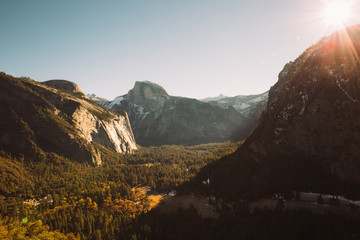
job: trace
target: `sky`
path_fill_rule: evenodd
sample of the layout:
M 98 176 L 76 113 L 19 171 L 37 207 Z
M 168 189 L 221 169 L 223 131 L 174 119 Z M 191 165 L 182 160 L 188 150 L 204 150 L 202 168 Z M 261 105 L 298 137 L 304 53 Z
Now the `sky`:
M 54 79 L 65 79 L 75 82 L 87 93 L 92 93 L 111 100 L 120 95 L 126 94 L 134 85 L 135 81 L 152 81 L 164 87 L 170 95 L 197 98 L 213 97 L 222 94 L 228 96 L 258 94 L 267 91 L 278 79 L 278 75 L 286 63 L 295 60 L 303 51 L 334 30 L 323 18 L 323 13 L 327 0 L 155 0 L 53 0 L 0 0 L 0 71 L 17 77 L 27 76 L 39 82 Z M 350 25 L 360 23 L 360 14 L 355 15 L 345 24 Z M 360 12 L 360 5 L 354 0 L 351 11 Z

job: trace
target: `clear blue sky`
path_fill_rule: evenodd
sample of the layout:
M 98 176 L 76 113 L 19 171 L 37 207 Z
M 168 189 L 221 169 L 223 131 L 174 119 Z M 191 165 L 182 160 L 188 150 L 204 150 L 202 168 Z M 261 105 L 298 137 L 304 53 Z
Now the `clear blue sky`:
M 329 27 L 321 16 L 326 1 L 322 0 L 166 0 L 53 0 L 0 0 L 0 70 L 15 76 L 28 76 L 38 81 L 53 79 L 66 79 L 76 82 L 87 93 L 95 93 L 110 100 L 119 95 L 124 94 L 133 87 L 135 81 L 149 80 L 160 84 L 172 95 L 200 98 L 224 94 L 229 96 L 260 93 L 268 90 L 277 80 L 278 74 L 286 63 L 295 59 L 307 48 L 329 32 Z M 359 17 L 348 23 L 360 23 Z M 360 12 L 359 6 L 354 6 L 353 11 Z

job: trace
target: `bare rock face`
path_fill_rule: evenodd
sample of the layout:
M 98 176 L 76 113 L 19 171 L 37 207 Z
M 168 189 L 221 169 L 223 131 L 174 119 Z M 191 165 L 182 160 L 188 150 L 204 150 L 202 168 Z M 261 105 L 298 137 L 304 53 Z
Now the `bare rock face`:
M 41 83 L 54 88 L 59 89 L 70 92 L 75 94 L 79 94 L 79 96 L 87 97 L 83 90 L 75 83 L 67 80 L 59 80 L 55 79 L 57 80 L 49 80 Z
M 78 107 L 72 116 L 73 121 L 80 131 L 85 139 L 89 142 L 96 142 L 103 146 L 108 147 L 114 150 L 119 153 L 132 152 L 136 147 L 135 141 L 132 132 L 128 117 L 126 113 L 123 113 L 123 115 L 116 115 L 107 119 L 101 120 L 100 118 L 93 114 L 83 107 Z
M 360 24 L 346 30 L 333 33 L 331 36 L 322 39 L 316 44 L 307 49 L 300 57 L 293 62 L 288 63 L 280 73 L 278 82 L 270 89 L 268 103 L 266 108 L 262 115 L 258 126 L 244 144 L 235 154 L 219 164 L 218 169 L 228 168 L 237 169 L 229 172 L 227 176 L 214 172 L 214 180 L 220 189 L 221 181 L 226 184 L 230 182 L 237 182 L 237 192 L 244 195 L 249 194 L 257 195 L 298 190 L 339 193 L 346 194 L 359 198 L 360 194 L 360 128 Z
M 101 154 L 94 142 L 104 146 L 110 148 L 119 153 L 131 152 L 136 149 L 136 145 L 129 121 L 126 113 L 119 114 L 115 114 L 94 103 L 83 96 L 79 97 L 77 94 L 82 92 L 81 88 L 75 87 L 72 91 L 69 87 L 64 90 L 62 82 L 60 88 L 58 82 L 52 82 L 51 86 L 56 86 L 55 88 L 34 81 L 29 79 L 20 79 L 1 73 L 0 78 L 0 102 L 2 107 L 0 110 L 0 127 L 2 134 L 0 138 L 0 146 L 15 153 L 27 154 L 31 156 L 53 152 L 78 161 L 98 165 L 102 163 Z M 66 81 L 65 85 L 77 86 Z
M 225 108 L 193 99 L 171 96 L 160 86 L 151 82 L 146 81 L 144 82 L 136 82 L 134 88 L 125 95 L 120 96 L 109 102 L 97 102 L 114 111 L 125 111 L 129 114 L 129 118 L 132 126 L 137 143 L 147 146 L 151 145 L 178 144 L 188 145 L 239 139 L 246 138 L 253 129 L 252 121 L 245 117 L 240 113 L 236 111 L 233 107 Z
M 160 109 L 165 106 L 165 102 L 166 100 L 169 96 L 165 89 L 162 88 L 162 87 L 155 83 L 148 81 L 143 82 L 139 82 L 137 81 L 133 89 L 129 91 L 129 92 L 126 97 L 126 99 L 134 104 L 142 106 L 143 105 L 149 105 L 149 104 L 155 109 Z

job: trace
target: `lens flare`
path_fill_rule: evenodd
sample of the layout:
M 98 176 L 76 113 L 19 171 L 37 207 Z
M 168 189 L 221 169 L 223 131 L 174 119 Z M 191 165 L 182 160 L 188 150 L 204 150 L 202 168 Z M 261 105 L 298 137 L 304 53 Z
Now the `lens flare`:
M 324 11 L 323 16 L 328 24 L 334 27 L 339 28 L 343 28 L 347 20 L 349 20 L 351 13 L 351 6 L 349 2 L 345 1 L 338 0 L 334 0 L 326 4 L 326 7 Z

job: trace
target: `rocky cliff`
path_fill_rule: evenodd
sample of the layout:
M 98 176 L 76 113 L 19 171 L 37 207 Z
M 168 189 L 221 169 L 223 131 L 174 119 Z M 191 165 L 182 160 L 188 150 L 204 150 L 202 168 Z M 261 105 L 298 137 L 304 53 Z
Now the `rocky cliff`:
M 41 83 L 54 88 L 59 89 L 76 94 L 81 97 L 83 97 L 87 98 L 87 97 L 83 90 L 75 83 L 67 80 L 63 80 L 59 79 L 58 80 L 54 79 L 56 80 L 49 80 Z
M 312 46 L 293 62 L 288 63 L 280 73 L 278 82 L 269 90 L 269 98 L 266 109 L 262 115 L 258 126 L 240 149 L 233 155 L 219 162 L 213 169 L 212 175 L 213 181 L 213 187 L 224 193 L 220 187 L 227 183 L 237 187 L 234 196 L 241 197 L 257 196 L 277 192 L 290 192 L 294 190 L 299 190 L 347 194 L 353 196 L 360 197 L 360 134 L 360 24 L 346 30 L 336 32 Z
M 186 144 L 184 145 L 198 144 L 212 142 L 220 142 L 228 140 L 243 139 L 247 137 L 254 128 L 253 121 L 243 116 L 232 107 L 225 108 L 196 100 L 187 98 L 170 96 L 161 86 L 151 82 L 146 81 L 144 82 L 136 82 L 134 88 L 129 91 L 126 95 L 120 96 L 109 102 L 97 101 L 100 104 L 114 111 L 125 111 L 129 114 L 129 118 L 132 126 L 136 141 L 141 145 Z M 95 96 L 89 95 L 94 99 Z
M 3 148 L 15 153 L 21 153 L 35 156 L 51 152 L 82 162 L 98 165 L 102 162 L 100 153 L 94 142 L 120 153 L 131 152 L 136 149 L 136 145 L 129 121 L 126 113 L 115 114 L 94 103 L 85 96 L 82 91 L 76 84 L 63 80 L 59 81 L 55 80 L 42 84 L 29 79 L 19 79 L 0 73 L 0 90 L 1 120 L 0 127 L 1 131 L 0 144 Z

